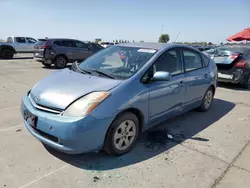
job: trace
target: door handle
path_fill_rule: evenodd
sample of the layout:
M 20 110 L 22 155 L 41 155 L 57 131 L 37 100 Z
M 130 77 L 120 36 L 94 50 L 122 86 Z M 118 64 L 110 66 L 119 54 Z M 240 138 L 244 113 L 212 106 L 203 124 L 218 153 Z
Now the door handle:
M 207 79 L 208 78 L 208 74 L 206 74 L 203 76 Z

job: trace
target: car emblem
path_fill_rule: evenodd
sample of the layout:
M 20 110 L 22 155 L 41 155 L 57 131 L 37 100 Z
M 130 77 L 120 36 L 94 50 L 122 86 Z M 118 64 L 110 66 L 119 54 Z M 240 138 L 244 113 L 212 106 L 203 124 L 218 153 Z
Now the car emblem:
M 40 97 L 39 96 L 37 97 L 36 98 L 37 103 L 39 100 L 40 102 Z

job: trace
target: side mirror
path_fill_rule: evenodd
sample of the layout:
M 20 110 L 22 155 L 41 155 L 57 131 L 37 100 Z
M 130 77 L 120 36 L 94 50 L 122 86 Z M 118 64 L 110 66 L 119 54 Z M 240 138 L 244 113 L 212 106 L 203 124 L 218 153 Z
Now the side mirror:
M 162 71 L 159 71 L 155 72 L 155 73 L 152 78 L 152 81 L 169 81 L 171 78 L 171 73 Z

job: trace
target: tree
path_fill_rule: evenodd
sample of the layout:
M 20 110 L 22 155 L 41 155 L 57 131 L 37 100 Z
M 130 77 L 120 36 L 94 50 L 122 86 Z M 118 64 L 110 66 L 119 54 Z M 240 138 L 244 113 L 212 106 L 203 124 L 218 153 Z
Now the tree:
M 133 39 L 133 44 L 135 42 Z
M 118 43 L 118 40 L 116 39 L 115 43 Z
M 121 43 L 121 39 L 119 39 L 119 43 Z
M 122 39 L 121 43 L 124 43 L 124 40 Z
M 208 45 L 213 45 L 213 43 L 211 42 L 209 42 Z
M 167 34 L 162 34 L 159 38 L 159 42 L 162 43 L 167 43 L 170 39 L 169 35 Z

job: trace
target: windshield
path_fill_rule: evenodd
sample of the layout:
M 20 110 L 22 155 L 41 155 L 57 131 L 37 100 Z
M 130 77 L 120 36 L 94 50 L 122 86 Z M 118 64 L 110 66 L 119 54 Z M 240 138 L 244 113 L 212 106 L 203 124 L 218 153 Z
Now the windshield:
M 135 74 L 156 52 L 158 50 L 152 49 L 145 49 L 133 47 L 112 46 L 110 47 L 102 50 L 87 59 L 80 64 L 79 67 L 83 70 L 87 70 L 91 71 L 95 70 L 100 71 L 115 78 L 119 78 L 124 79 L 128 78 Z

